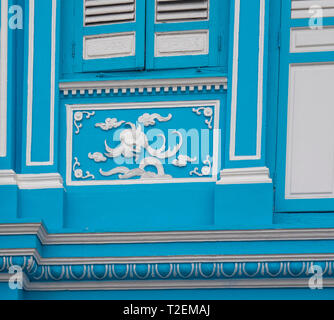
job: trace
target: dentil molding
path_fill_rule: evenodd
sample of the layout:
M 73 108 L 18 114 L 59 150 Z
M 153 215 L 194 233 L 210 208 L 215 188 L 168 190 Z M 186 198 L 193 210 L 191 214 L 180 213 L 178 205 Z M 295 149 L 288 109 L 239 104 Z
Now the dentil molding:
M 205 91 L 212 91 L 210 90 L 218 91 L 222 89 L 227 90 L 227 77 L 204 77 L 202 78 L 191 78 L 169 79 L 146 79 L 124 80 L 114 80 L 92 81 L 62 82 L 59 85 L 60 90 L 66 97 L 70 94 L 75 95 L 84 95 L 88 93 L 90 95 L 97 94 L 95 95 L 109 94 L 128 93 L 133 94 L 137 92 L 142 93 L 146 92 L 151 93 L 154 91 L 157 93 L 170 91 L 175 92 L 179 90 L 182 92 L 191 92 L 196 90 L 200 92 Z

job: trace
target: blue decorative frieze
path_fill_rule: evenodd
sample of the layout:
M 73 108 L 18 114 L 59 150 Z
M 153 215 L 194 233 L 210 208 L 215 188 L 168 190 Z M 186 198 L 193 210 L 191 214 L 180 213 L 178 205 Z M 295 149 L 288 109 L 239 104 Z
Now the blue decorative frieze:
M 191 101 L 135 103 L 84 105 L 67 105 L 67 185 L 104 185 L 150 183 L 207 182 L 217 181 L 220 132 L 219 127 L 219 120 L 220 100 L 210 101 Z
M 0 273 L 7 273 L 12 266 L 19 267 L 31 282 L 54 281 L 117 281 L 122 280 L 127 281 L 150 280 L 218 280 L 251 279 L 270 279 L 279 278 L 283 279 L 294 278 L 310 278 L 314 273 L 315 265 L 322 269 L 322 277 L 326 278 L 333 277 L 334 261 L 303 261 L 265 262 L 261 261 L 257 262 L 211 262 L 201 263 L 197 262 L 191 263 L 156 263 L 138 264 L 134 263 L 128 264 L 84 264 L 62 265 L 53 265 L 39 264 L 33 256 L 23 256 L 17 257 L 5 256 L 0 258 Z

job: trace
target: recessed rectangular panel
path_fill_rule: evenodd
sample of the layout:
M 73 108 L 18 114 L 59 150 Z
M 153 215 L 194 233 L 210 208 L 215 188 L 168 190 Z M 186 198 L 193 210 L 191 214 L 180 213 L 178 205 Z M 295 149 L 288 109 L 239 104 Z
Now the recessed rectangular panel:
M 187 56 L 188 55 L 207 55 L 209 52 L 209 30 L 196 30 L 192 31 L 185 31 L 169 32 L 155 33 L 155 57 Z
M 129 33 L 107 34 L 103 35 L 89 36 L 84 37 L 83 56 L 85 60 L 96 59 L 102 59 L 122 57 L 135 56 L 136 50 L 136 34 L 134 31 Z
M 220 102 L 216 100 L 200 101 L 159 102 L 86 105 L 67 105 L 67 185 L 114 185 L 201 182 L 217 182 L 219 143 L 219 112 Z
M 291 36 L 290 51 L 291 53 L 306 52 L 319 52 L 334 51 L 334 26 L 332 27 L 325 27 L 321 29 L 301 28 L 295 28 L 291 29 Z
M 334 107 L 333 103 L 334 99 L 334 92 L 333 88 L 334 78 L 334 64 L 310 64 L 306 65 L 291 65 L 290 71 L 288 123 L 287 146 L 286 187 L 286 199 L 303 199 L 334 198 Z

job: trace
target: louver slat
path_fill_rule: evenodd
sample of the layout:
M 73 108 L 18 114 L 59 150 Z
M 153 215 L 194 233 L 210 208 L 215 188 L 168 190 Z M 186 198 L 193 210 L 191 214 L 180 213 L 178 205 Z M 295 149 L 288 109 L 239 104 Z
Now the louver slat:
M 133 22 L 135 19 L 135 0 L 85 0 L 85 25 L 88 26 L 107 24 L 119 23 L 128 22 Z
M 156 18 L 157 22 L 166 22 L 164 23 L 173 22 L 182 22 L 203 20 L 207 20 L 209 17 L 209 0 L 156 0 Z

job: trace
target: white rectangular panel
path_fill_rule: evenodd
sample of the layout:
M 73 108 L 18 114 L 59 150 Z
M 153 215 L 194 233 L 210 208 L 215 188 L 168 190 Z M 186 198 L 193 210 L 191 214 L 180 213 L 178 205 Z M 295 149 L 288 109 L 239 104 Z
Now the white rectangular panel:
M 290 51 L 291 53 L 308 52 L 317 52 L 334 51 L 334 27 L 325 27 L 322 29 L 298 28 L 291 29 L 291 38 Z
M 195 30 L 193 31 L 164 32 L 155 34 L 155 57 L 179 56 L 194 55 L 207 55 L 209 52 L 209 30 Z
M 286 182 L 286 199 L 329 198 L 334 198 L 334 85 L 334 64 L 299 64 L 301 65 L 290 65 L 289 103 L 288 118 Z
M 84 37 L 83 52 L 83 57 L 85 60 L 114 58 L 120 57 L 135 56 L 136 46 L 136 36 L 134 31 L 129 33 L 120 33 L 100 35 L 88 36 Z

